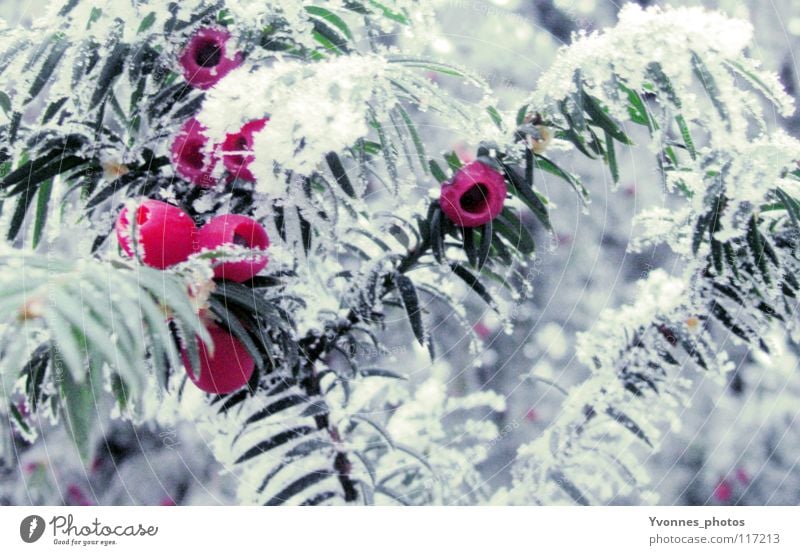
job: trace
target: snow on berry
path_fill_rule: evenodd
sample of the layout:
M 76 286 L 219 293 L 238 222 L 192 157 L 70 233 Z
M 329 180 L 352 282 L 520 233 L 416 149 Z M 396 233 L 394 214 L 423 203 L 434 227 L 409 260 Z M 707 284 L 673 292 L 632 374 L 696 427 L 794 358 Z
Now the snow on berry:
M 184 123 L 179 133 L 174 139 L 171 150 L 173 163 L 178 173 L 193 183 L 205 188 L 211 187 L 217 182 L 212 173 L 218 160 L 216 153 L 212 151 L 208 152 L 208 139 L 204 133 L 205 129 L 194 117 Z
M 378 87 L 387 87 L 383 74 L 387 62 L 376 56 L 349 56 L 309 65 L 299 60 L 279 61 L 269 67 L 252 68 L 244 66 L 232 72 L 209 92 L 198 117 L 209 129 L 208 134 L 213 140 L 224 141 L 229 134 L 238 132 L 243 124 L 269 116 L 269 132 L 253 129 L 251 143 L 254 161 L 247 167 L 256 180 L 258 191 L 275 196 L 283 194 L 286 186 L 285 178 L 275 172 L 276 166 L 306 175 L 310 174 L 330 151 L 341 151 L 368 133 L 367 120 L 370 100 Z
M 253 139 L 254 133 L 262 130 L 268 122 L 270 118 L 261 118 L 249 122 L 242 126 L 239 132 L 227 135 L 222 145 L 223 157 L 223 162 L 225 167 L 230 173 L 232 178 L 237 178 L 245 181 L 254 182 L 255 178 L 249 168 L 250 163 L 255 159 L 252 153 L 253 147 Z

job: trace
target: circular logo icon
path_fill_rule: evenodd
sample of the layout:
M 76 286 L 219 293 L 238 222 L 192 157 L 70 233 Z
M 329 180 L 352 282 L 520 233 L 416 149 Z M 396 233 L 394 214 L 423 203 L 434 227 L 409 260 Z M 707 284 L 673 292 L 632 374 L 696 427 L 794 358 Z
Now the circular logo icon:
M 41 516 L 35 515 L 30 515 L 23 519 L 20 525 L 20 535 L 22 540 L 27 543 L 33 543 L 40 539 L 45 530 L 45 521 Z

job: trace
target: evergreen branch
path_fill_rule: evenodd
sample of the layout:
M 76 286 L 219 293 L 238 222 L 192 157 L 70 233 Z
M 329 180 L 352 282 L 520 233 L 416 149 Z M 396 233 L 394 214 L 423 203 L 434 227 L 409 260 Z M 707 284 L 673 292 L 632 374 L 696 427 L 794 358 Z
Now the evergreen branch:
M 148 389 L 147 378 L 152 372 L 146 361 L 152 359 L 159 385 L 166 386 L 170 368 L 180 368 L 182 364 L 176 339 L 170 328 L 170 321 L 182 338 L 200 337 L 211 346 L 209 337 L 186 290 L 187 284 L 182 277 L 147 268 L 111 264 L 93 260 L 67 260 L 47 255 L 7 250 L 0 255 L 0 319 L 10 321 L 15 319 L 44 332 L 46 338 L 30 362 L 20 366 L 27 358 L 5 356 L 6 368 L 4 378 L 11 384 L 21 372 L 27 375 L 29 396 L 35 407 L 45 383 L 61 384 L 60 394 L 65 398 L 73 433 L 82 453 L 87 454 L 89 416 L 94 414 L 94 402 L 72 401 L 80 388 L 100 394 L 104 368 L 108 368 L 116 380 L 113 389 L 125 394 L 118 398 L 121 409 L 142 408 L 141 398 Z M 81 421 L 81 433 L 74 427 Z M 9 394 L 14 390 L 10 385 L 5 389 Z

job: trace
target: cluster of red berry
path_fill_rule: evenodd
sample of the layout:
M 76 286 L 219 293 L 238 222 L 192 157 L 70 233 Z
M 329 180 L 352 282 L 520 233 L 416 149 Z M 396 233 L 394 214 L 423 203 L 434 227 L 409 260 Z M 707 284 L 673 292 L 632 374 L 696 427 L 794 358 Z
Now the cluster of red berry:
M 210 187 L 216 184 L 216 180 L 212 175 L 221 154 L 223 164 L 228 173 L 228 182 L 236 178 L 253 183 L 255 179 L 248 166 L 254 159 L 252 152 L 254 134 L 263 129 L 269 120 L 265 118 L 249 121 L 237 133 L 227 134 L 223 141 L 207 151 L 208 139 L 204 133 L 206 129 L 197 119 L 191 118 L 184 123 L 172 146 L 172 159 L 178 173 L 191 182 L 202 187 Z M 243 61 L 242 52 L 228 55 L 229 32 L 223 29 L 208 27 L 197 30 L 179 58 L 185 80 L 191 86 L 205 90 L 212 87 Z
M 269 245 L 269 238 L 263 227 L 255 220 L 244 215 L 228 214 L 216 216 L 198 230 L 190 216 L 180 208 L 157 200 L 147 199 L 140 204 L 136 210 L 134 223 L 130 218 L 126 207 L 121 210 L 116 223 L 116 235 L 121 249 L 131 258 L 137 252 L 142 262 L 156 268 L 163 269 L 183 261 L 196 252 L 210 250 L 226 245 L 238 245 L 247 248 L 265 250 Z M 254 362 L 242 344 L 232 336 L 209 321 L 207 325 L 214 344 L 214 351 L 212 356 L 202 342 L 198 341 L 201 365 L 199 373 L 193 372 L 184 351 L 184 364 L 191 380 L 203 391 L 220 394 L 235 391 L 247 383 L 254 369 Z M 214 277 L 242 283 L 252 278 L 267 265 L 268 259 L 265 253 L 238 261 L 219 263 L 214 268 Z M 131 236 L 131 229 L 135 230 L 135 241 Z
M 184 261 L 193 253 L 232 244 L 264 251 L 269 245 L 269 239 L 263 227 L 253 219 L 243 215 L 227 214 L 214 217 L 199 229 L 189 215 L 179 207 L 148 198 L 138 205 L 133 222 L 126 207 L 119 213 L 115 232 L 121 249 L 130 257 L 137 256 L 144 264 L 162 269 Z M 172 160 L 177 173 L 195 185 L 209 188 L 216 183 L 213 173 L 220 157 L 231 181 L 236 178 L 253 183 L 255 178 L 249 167 L 255 158 L 252 153 L 254 135 L 265 127 L 269 118 L 248 121 L 237 133 L 227 135 L 225 140 L 209 149 L 205 127 L 194 117 L 185 122 L 172 144 Z M 474 160 L 458 170 L 452 179 L 442 184 L 440 202 L 443 212 L 456 224 L 463 227 L 480 226 L 495 218 L 502 211 L 507 191 L 503 176 L 490 166 Z M 254 362 L 242 344 L 226 331 L 209 321 L 206 324 L 214 344 L 213 356 L 198 339 L 201 367 L 199 373 L 192 369 L 185 350 L 181 353 L 189 378 L 203 391 L 218 394 L 232 392 L 244 386 L 253 374 Z M 227 55 L 228 31 L 204 27 L 194 35 L 180 57 L 185 79 L 192 86 L 206 90 L 242 63 L 242 53 Z M 258 255 L 241 261 L 218 263 L 214 269 L 214 277 L 237 282 L 247 282 L 267 265 L 267 255 Z M 135 230 L 135 240 L 131 236 L 131 230 Z
M 269 238 L 263 227 L 253 219 L 243 215 L 227 214 L 214 217 L 199 229 L 184 210 L 167 203 L 147 198 L 138 206 L 133 222 L 126 207 L 120 212 L 116 224 L 116 235 L 121 248 L 130 258 L 136 254 L 143 263 L 152 267 L 163 269 L 184 261 L 193 253 L 214 249 L 226 245 L 239 245 L 247 248 L 265 250 L 269 245 Z M 205 128 L 193 117 L 184 123 L 172 144 L 172 160 L 177 173 L 194 184 L 203 187 L 211 187 L 217 181 L 211 176 L 220 157 L 231 181 L 236 178 L 251 182 L 256 180 L 248 167 L 252 160 L 253 135 L 266 125 L 268 117 L 246 123 L 237 133 L 227 135 L 225 140 L 207 151 L 208 139 L 204 134 Z M 244 386 L 253 374 L 254 362 L 240 341 L 210 321 L 205 322 L 214 345 L 213 356 L 203 342 L 196 338 L 201 366 L 198 372 L 194 371 L 184 348 L 181 355 L 189 377 L 202 391 L 218 394 L 232 392 Z M 243 53 L 228 54 L 229 33 L 225 29 L 203 28 L 196 32 L 179 57 L 184 76 L 189 85 L 205 91 L 242 63 Z M 242 260 L 215 264 L 214 277 L 236 282 L 246 282 L 267 266 L 267 255 L 259 255 Z
M 193 220 L 184 210 L 171 204 L 147 198 L 136 208 L 135 225 L 130 220 L 127 208 L 123 208 L 118 216 L 115 229 L 119 245 L 128 256 L 135 256 L 130 233 L 131 228 L 136 228 L 135 242 L 142 262 L 149 266 L 162 269 L 184 261 L 193 253 L 232 244 L 248 248 L 265 250 L 269 245 L 269 238 L 263 227 L 255 220 L 246 216 L 234 214 L 222 214 L 214 217 L 198 230 Z M 214 277 L 240 282 L 249 280 L 266 266 L 268 260 L 266 255 L 260 255 L 243 261 L 227 262 L 215 266 Z

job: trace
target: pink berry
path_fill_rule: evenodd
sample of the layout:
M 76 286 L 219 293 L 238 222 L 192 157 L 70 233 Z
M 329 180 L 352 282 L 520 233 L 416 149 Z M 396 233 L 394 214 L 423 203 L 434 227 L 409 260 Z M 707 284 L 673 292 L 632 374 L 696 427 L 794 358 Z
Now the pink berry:
M 233 214 L 227 214 L 214 217 L 198 231 L 198 245 L 201 250 L 213 249 L 226 244 L 235 244 L 254 249 L 266 249 L 270 243 L 266 232 L 262 226 L 255 220 L 246 216 Z M 268 257 L 264 255 L 240 261 L 224 263 L 216 266 L 214 270 L 215 277 L 237 282 L 243 282 L 249 280 L 267 265 Z
M 255 178 L 249 168 L 250 163 L 256 158 L 251 154 L 241 154 L 241 152 L 251 152 L 253 149 L 253 137 L 255 133 L 262 130 L 266 125 L 270 118 L 263 118 L 255 120 L 249 122 L 242 127 L 238 133 L 228 134 L 222 144 L 224 166 L 230 172 L 231 176 L 245 181 L 254 182 Z M 237 154 L 225 154 L 234 152 Z
M 460 142 L 455 145 L 453 150 L 457 155 L 460 160 L 464 162 L 471 162 L 474 160 L 474 156 L 467 146 L 464 142 Z
M 486 324 L 483 320 L 479 320 L 473 324 L 473 330 L 480 339 L 485 340 L 491 335 L 492 331 Z
M 441 185 L 440 203 L 442 210 L 447 217 L 456 224 L 462 227 L 476 227 L 482 225 L 495 218 L 502 210 L 507 192 L 507 188 L 503 177 L 498 171 L 479 161 L 474 161 L 464 166 L 457 171 L 453 179 Z
M 205 188 L 212 187 L 217 181 L 211 176 L 217 161 L 216 153 L 205 152 L 208 140 L 204 133 L 206 129 L 197 119 L 191 118 L 184 123 L 178 135 L 174 138 L 171 150 L 173 164 L 178 174 L 195 184 Z
M 200 389 L 205 392 L 215 394 L 224 394 L 238 390 L 247 384 L 254 370 L 254 362 L 241 342 L 225 331 L 215 325 L 208 328 L 214 347 L 214 354 L 210 356 L 204 343 L 197 339 L 201 369 L 199 375 L 192 369 L 186 349 L 182 351 L 183 362 L 190 380 Z
M 149 266 L 162 269 L 186 260 L 192 254 L 196 226 L 187 213 L 175 206 L 157 200 L 147 199 L 140 204 L 136 213 L 136 227 L 140 251 L 143 252 L 142 261 Z M 119 245 L 128 256 L 133 256 L 134 252 L 129 235 L 131 227 L 127 208 L 123 208 L 118 217 L 115 228 Z
M 727 479 L 722 479 L 717 485 L 714 490 L 713 494 L 716 500 L 722 503 L 726 503 L 730 501 L 732 497 L 733 493 L 733 489 L 731 485 Z
M 751 481 L 749 475 L 745 469 L 740 467 L 736 470 L 735 474 L 737 479 L 741 484 L 746 485 Z
M 29 474 L 30 474 L 36 471 L 40 468 L 43 467 L 43 464 L 38 462 L 28 462 L 24 467 L 25 472 Z
M 70 484 L 67 489 L 67 499 L 68 503 L 72 505 L 83 506 L 90 506 L 95 504 L 86 496 L 81 487 L 75 484 Z
M 214 85 L 232 70 L 239 66 L 243 59 L 242 53 L 238 52 L 231 57 L 227 56 L 227 43 L 230 38 L 230 33 L 224 29 L 208 28 L 201 28 L 193 35 L 179 59 L 183 72 L 184 77 L 189 84 L 200 89 L 208 89 Z

